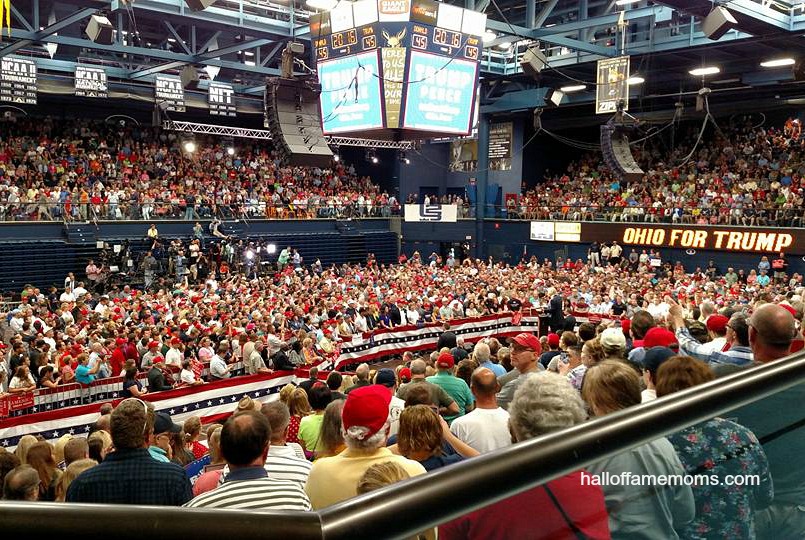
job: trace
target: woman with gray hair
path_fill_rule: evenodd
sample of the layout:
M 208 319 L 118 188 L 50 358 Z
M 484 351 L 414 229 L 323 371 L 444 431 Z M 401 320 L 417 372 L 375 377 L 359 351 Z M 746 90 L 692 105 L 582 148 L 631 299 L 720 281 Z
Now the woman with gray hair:
M 459 518 L 439 527 L 439 538 L 443 540 L 474 539 L 571 538 L 610 539 L 607 512 L 601 487 L 584 481 L 586 471 L 576 471 Z M 586 418 L 585 406 L 578 393 L 564 377 L 553 373 L 541 372 L 529 376 L 518 388 L 509 407 L 511 431 L 515 442 L 521 442 L 570 427 L 583 422 Z M 539 508 L 539 518 L 524 510 Z

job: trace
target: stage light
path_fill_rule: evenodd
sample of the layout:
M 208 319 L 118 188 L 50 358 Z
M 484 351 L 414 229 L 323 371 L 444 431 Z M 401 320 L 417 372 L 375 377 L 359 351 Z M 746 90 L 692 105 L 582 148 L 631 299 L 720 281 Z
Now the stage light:
M 334 154 L 333 159 L 333 161 L 337 163 L 338 162 L 340 161 L 340 156 L 338 154 Z
M 616 0 L 615 5 L 620 6 L 625 6 L 630 5 L 634 3 L 636 3 L 640 0 Z
M 586 85 L 584 84 L 580 84 L 576 85 L 572 85 L 559 88 L 562 93 L 569 93 L 581 91 L 586 89 Z
M 710 67 L 705 67 L 693 69 L 689 71 L 689 74 L 695 76 L 704 76 L 716 74 L 720 73 L 720 68 L 713 66 L 708 66 Z
M 192 153 L 196 151 L 196 145 L 194 141 L 190 140 L 183 142 L 183 149 L 188 153 Z
M 277 249 L 277 248 L 276 244 L 269 244 L 266 246 L 266 250 L 267 254 L 272 255 L 276 253 Z
M 760 67 L 771 68 L 789 66 L 795 64 L 795 60 L 792 58 L 783 58 L 761 62 Z
M 637 76 L 633 76 L 627 79 L 627 84 L 631 86 L 634 85 L 638 85 L 642 84 L 646 81 L 643 77 Z
M 376 157 L 378 156 L 372 156 L 371 160 L 373 164 L 377 164 L 379 161 L 380 160 Z
M 248 249 L 245 254 L 245 255 L 248 260 L 252 260 L 254 258 L 255 254 L 254 250 L 250 249 Z
M 235 152 L 235 151 L 234 147 L 228 147 L 227 150 L 227 154 L 230 156 L 234 156 Z

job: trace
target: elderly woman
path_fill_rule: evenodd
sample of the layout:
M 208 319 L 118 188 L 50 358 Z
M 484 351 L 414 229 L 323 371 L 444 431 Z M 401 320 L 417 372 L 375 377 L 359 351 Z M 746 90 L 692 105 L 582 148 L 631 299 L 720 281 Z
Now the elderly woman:
M 694 498 L 690 486 L 673 484 L 668 486 L 641 486 L 624 483 L 604 483 L 603 488 L 607 507 L 610 512 L 609 521 L 613 536 L 628 538 L 652 538 L 679 539 L 679 533 L 695 516 Z M 596 418 L 641 404 L 641 389 L 639 376 L 633 368 L 622 361 L 606 360 L 586 371 L 581 395 Z M 660 438 L 636 448 L 598 462 L 589 467 L 590 472 L 598 476 L 606 472 L 610 477 L 621 476 L 669 477 L 684 475 L 685 471 L 673 446 L 666 438 Z
M 475 457 L 479 453 L 461 441 L 451 433 L 446 423 L 436 411 L 436 407 L 431 405 L 414 405 L 405 407 L 400 416 L 400 425 L 397 437 L 397 444 L 390 447 L 391 451 L 412 460 L 417 461 L 428 471 L 434 470 L 460 461 L 465 457 Z M 449 454 L 444 452 L 444 445 L 446 441 L 459 453 Z
M 571 538 L 606 539 L 610 537 L 603 492 L 600 486 L 582 481 L 585 471 L 576 471 L 452 521 L 439 527 L 439 539 L 453 540 L 497 538 L 505 539 L 538 538 Z M 586 418 L 584 403 L 565 378 L 557 374 L 542 372 L 530 376 L 517 390 L 509 407 L 511 432 L 518 443 L 582 423 Z M 539 509 L 539 520 L 523 509 Z
M 714 478 L 715 482 L 698 482 L 692 487 L 696 505 L 696 518 L 679 532 L 683 538 L 705 537 L 712 538 L 755 538 L 755 512 L 771 503 L 773 496 L 772 482 L 766 455 L 756 436 L 747 428 L 728 420 L 718 417 L 686 428 L 668 437 L 688 474 L 692 476 L 706 475 Z M 687 356 L 673 356 L 663 363 L 657 371 L 657 396 L 662 397 L 715 379 L 712 369 L 705 363 Z M 719 480 L 731 475 L 735 477 L 749 475 L 760 479 L 758 485 L 723 485 Z

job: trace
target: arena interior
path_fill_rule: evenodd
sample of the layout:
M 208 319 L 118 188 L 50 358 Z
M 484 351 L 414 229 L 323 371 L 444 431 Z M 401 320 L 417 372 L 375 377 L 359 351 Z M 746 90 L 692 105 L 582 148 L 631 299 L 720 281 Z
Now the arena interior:
M 6 534 L 78 537 L 111 533 L 121 540 L 150 537 L 344 539 L 805 539 L 805 357 L 802 325 L 805 308 L 805 2 L 793 0 L 0 0 L 0 433 L 0 514 Z

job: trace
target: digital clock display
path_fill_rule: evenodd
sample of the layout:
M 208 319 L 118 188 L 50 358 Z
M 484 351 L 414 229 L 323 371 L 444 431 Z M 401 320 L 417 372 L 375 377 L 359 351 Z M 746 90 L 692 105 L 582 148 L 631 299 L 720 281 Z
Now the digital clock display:
M 357 31 L 353 28 L 343 32 L 333 33 L 331 36 L 331 47 L 334 49 L 339 49 L 353 46 L 357 44 Z
M 456 48 L 460 47 L 462 41 L 460 32 L 456 32 L 436 27 L 438 28 L 434 28 L 433 37 L 433 42 L 438 45 Z

